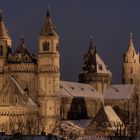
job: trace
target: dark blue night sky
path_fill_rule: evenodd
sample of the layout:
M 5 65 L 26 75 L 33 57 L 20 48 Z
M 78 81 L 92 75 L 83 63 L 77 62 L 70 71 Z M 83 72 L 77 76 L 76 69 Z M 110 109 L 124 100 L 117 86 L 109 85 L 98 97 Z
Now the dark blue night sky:
M 38 36 L 40 32 L 41 27 L 44 21 L 46 14 L 47 5 L 50 5 L 52 20 L 56 27 L 58 33 L 60 37 L 61 61 L 61 79 L 65 80 L 74 81 L 78 81 L 78 73 L 82 70 L 83 56 L 86 51 L 87 51 L 89 43 L 89 37 L 92 33 L 99 54 L 104 61 L 109 67 L 113 74 L 113 83 L 120 83 L 121 79 L 122 57 L 128 46 L 129 38 L 129 33 L 132 32 L 134 33 L 134 44 L 137 51 L 140 51 L 140 0 L 0 0 L 0 9 L 3 9 L 4 20 L 9 31 L 10 35 L 13 40 L 13 47 L 16 48 L 21 35 L 24 36 L 27 48 L 32 51 L 37 52 Z

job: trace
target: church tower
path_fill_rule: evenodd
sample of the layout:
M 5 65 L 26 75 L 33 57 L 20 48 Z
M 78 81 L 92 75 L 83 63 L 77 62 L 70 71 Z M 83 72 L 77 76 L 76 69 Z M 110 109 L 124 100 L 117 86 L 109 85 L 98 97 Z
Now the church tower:
M 45 131 L 48 133 L 49 133 L 48 129 L 49 130 L 53 129 L 54 125 L 58 120 L 59 122 L 60 114 L 60 91 L 59 93 L 60 85 L 59 87 L 60 79 L 60 67 L 59 60 L 60 56 L 58 46 L 59 48 L 59 37 L 51 20 L 50 12 L 48 10 L 44 25 L 42 27 L 41 32 L 39 38 L 38 60 L 38 70 L 39 74 L 38 81 L 39 87 L 38 92 L 39 90 L 39 95 L 40 112 L 42 117 L 44 118 L 46 125 Z
M 90 39 L 90 43 L 89 48 L 87 54 L 84 55 L 84 61 L 83 70 L 79 75 L 79 82 L 81 83 L 85 83 L 90 84 L 98 91 L 103 93 L 110 85 L 112 81 L 112 74 L 108 68 L 104 63 L 98 54 L 96 50 L 95 44 L 94 46 L 93 43 L 92 36 Z

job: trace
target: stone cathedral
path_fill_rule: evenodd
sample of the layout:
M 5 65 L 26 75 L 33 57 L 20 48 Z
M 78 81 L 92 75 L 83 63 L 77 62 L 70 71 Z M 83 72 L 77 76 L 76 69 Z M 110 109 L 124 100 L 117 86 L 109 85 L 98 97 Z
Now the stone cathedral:
M 79 75 L 79 83 L 60 80 L 60 65 L 59 42 L 59 37 L 53 24 L 51 18 L 50 13 L 48 10 L 46 17 L 38 38 L 38 50 L 37 55 L 30 53 L 23 37 L 21 37 L 17 48 L 13 52 L 12 40 L 5 25 L 2 15 L 0 13 L 0 131 L 9 134 L 17 132 L 20 132 L 24 134 L 28 134 L 27 131 L 31 134 L 36 134 L 40 130 L 48 133 L 54 127 L 56 122 L 61 122 L 65 124 L 67 121 L 78 120 L 88 120 L 89 124 L 88 131 L 89 132 L 93 125 L 92 124 L 97 118 L 97 114 L 101 112 L 101 110 L 105 110 L 106 113 L 112 112 L 116 115 L 110 117 L 120 118 L 125 123 L 137 122 L 138 120 L 136 114 L 138 107 L 140 86 L 139 83 L 139 73 L 140 69 L 139 54 L 134 50 L 132 35 L 131 33 L 129 47 L 127 52 L 124 56 L 123 71 L 123 84 L 118 85 L 112 84 L 112 74 L 107 65 L 106 65 L 98 54 L 92 38 L 90 38 L 89 47 L 87 52 L 84 56 L 83 70 Z
M 44 25 L 42 26 L 40 34 L 38 40 L 38 57 L 30 53 L 26 46 L 26 44 L 23 38 L 21 38 L 18 46 L 12 54 L 12 41 L 7 30 L 3 21 L 2 15 L 0 15 L 0 115 L 0 119 L 1 123 L 6 123 L 7 126 L 9 121 L 16 121 L 12 123 L 14 124 L 19 123 L 19 120 L 27 121 L 27 118 L 32 118 L 35 116 L 41 116 L 48 125 L 49 129 L 53 124 L 51 124 L 60 118 L 60 98 L 59 93 L 60 95 L 59 88 L 60 80 L 59 49 L 59 38 L 52 23 L 49 12 L 48 13 Z M 13 130 L 18 128 L 15 124 Z M 9 128 L 10 126 L 6 127 Z

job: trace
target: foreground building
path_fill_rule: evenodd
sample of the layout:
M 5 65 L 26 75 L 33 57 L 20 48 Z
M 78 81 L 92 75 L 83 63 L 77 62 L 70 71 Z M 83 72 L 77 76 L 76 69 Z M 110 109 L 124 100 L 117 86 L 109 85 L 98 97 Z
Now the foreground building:
M 60 70 L 59 37 L 53 24 L 52 23 L 50 13 L 48 11 L 38 39 L 38 53 L 37 55 L 30 53 L 23 38 L 21 38 L 18 46 L 14 52 L 12 52 L 12 41 L 6 28 L 1 14 L 0 16 L 0 131 L 4 131 L 8 134 L 19 132 L 23 134 L 40 134 L 41 132 L 52 133 L 62 126 L 63 130 L 67 130 L 67 131 L 71 137 L 71 127 L 75 128 L 75 130 L 82 130 L 78 133 L 83 134 L 86 129 L 92 128 L 92 124 L 98 123 L 98 117 L 100 113 L 107 110 L 107 114 L 109 114 L 109 110 L 114 114 L 112 118 L 115 116 L 119 122 L 125 122 L 123 116 L 127 114 L 127 123 L 132 122 L 137 119 L 134 115 L 136 111 L 134 109 L 138 102 L 134 99 L 138 98 L 134 90 L 134 85 L 111 85 L 112 79 L 112 74 L 97 52 L 91 37 L 89 48 L 87 53 L 84 57 L 84 62 L 83 71 L 79 75 L 79 83 L 64 81 L 60 81 Z M 86 125 L 79 125 L 82 123 Z M 62 136 L 61 132 L 60 136 Z

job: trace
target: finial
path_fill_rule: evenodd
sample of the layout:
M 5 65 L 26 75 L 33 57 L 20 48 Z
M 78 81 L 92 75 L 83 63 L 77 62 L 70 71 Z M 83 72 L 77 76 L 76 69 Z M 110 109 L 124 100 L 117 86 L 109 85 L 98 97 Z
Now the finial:
M 93 37 L 94 36 L 90 35 L 90 43 L 89 48 L 93 48 Z
M 4 11 L 0 10 L 0 20 L 1 22 L 3 18 L 2 17 L 2 12 Z
M 47 9 L 47 17 L 50 17 L 50 6 L 48 4 Z
M 24 42 L 24 38 L 22 34 L 20 37 L 20 43 L 21 45 L 26 44 Z
M 91 34 L 90 37 L 91 41 L 93 38 L 93 36 Z
M 130 36 L 130 43 L 134 42 L 133 41 L 133 33 L 131 31 Z

